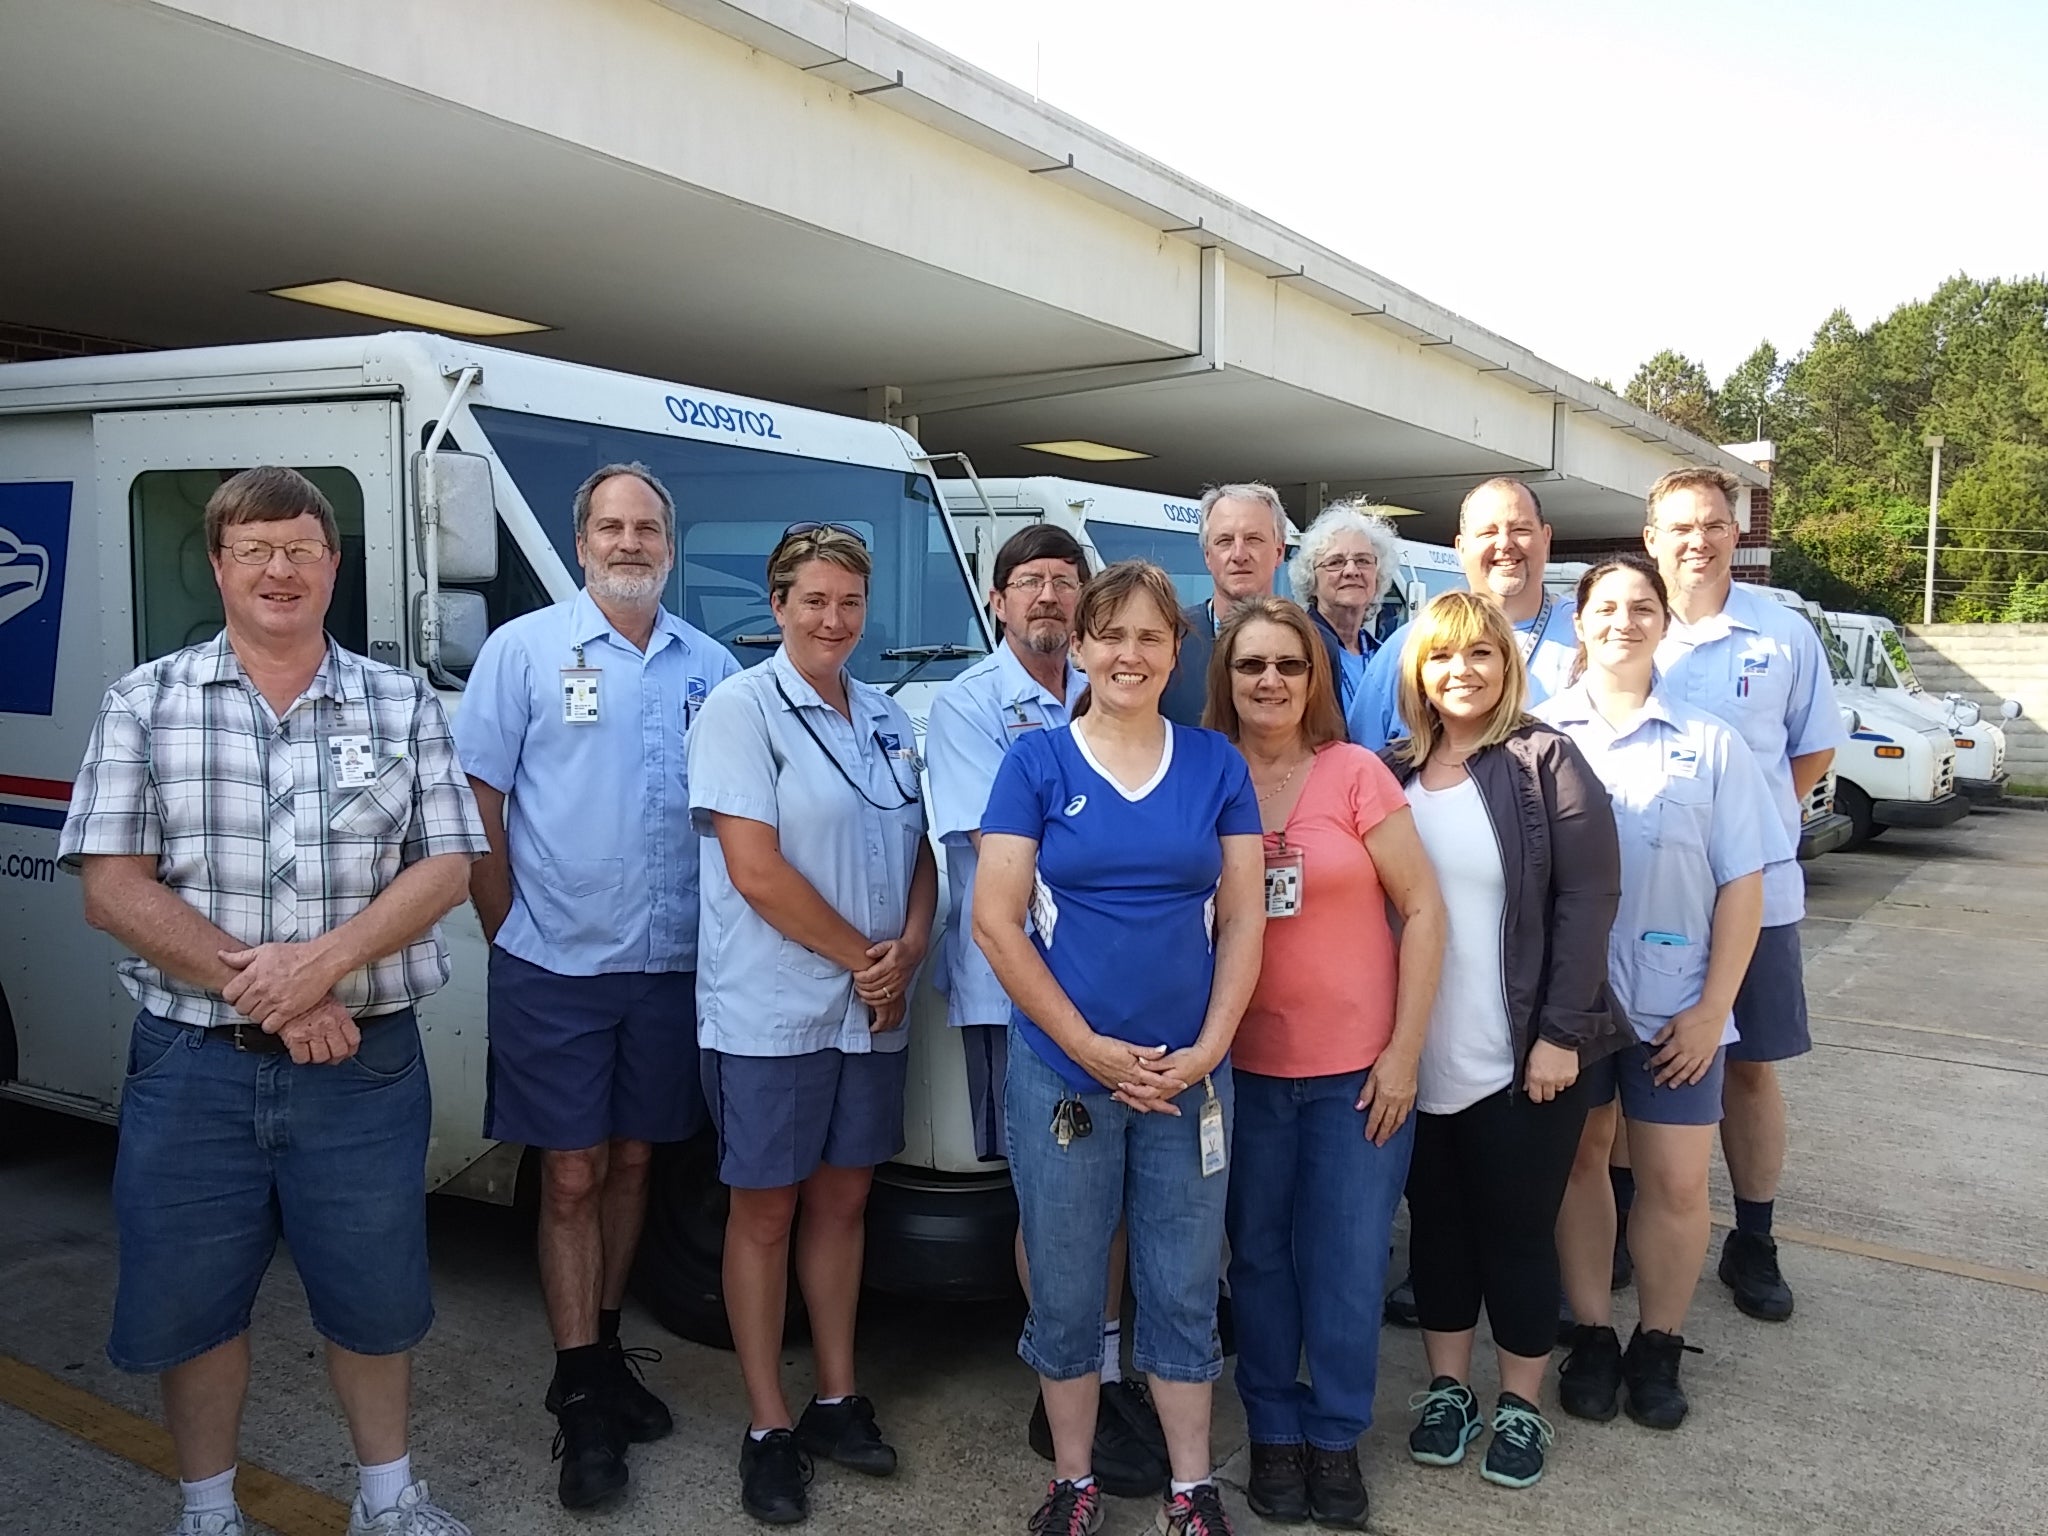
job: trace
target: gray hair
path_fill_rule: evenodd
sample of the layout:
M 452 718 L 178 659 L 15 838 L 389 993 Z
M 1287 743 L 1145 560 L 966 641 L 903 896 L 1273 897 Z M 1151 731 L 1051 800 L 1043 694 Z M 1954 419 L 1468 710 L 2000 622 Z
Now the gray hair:
M 1271 511 L 1275 525 L 1275 535 L 1284 553 L 1290 525 L 1286 510 L 1278 492 L 1265 483 L 1247 482 L 1212 486 L 1204 490 L 1200 501 L 1199 542 L 1206 549 L 1208 527 L 1213 510 L 1223 499 L 1240 499 L 1265 504 Z
M 1378 561 L 1375 603 L 1384 598 L 1394 581 L 1399 558 L 1397 529 L 1389 519 L 1372 511 L 1363 497 L 1336 501 L 1323 508 L 1304 533 L 1287 570 L 1297 601 L 1304 607 L 1314 607 L 1315 566 L 1338 534 L 1356 533 L 1366 537 Z
M 675 503 L 669 491 L 647 466 L 636 461 L 608 464 L 596 470 L 578 487 L 573 499 L 573 533 L 579 541 L 584 535 L 596 489 L 608 480 L 623 475 L 639 480 L 655 494 L 662 506 L 667 540 L 671 553 L 676 552 Z

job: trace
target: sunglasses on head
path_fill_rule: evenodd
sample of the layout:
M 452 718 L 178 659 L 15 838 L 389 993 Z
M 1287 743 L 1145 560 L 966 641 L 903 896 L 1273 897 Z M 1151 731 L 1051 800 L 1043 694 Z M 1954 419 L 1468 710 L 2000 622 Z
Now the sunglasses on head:
M 866 548 L 866 539 L 856 528 L 840 522 L 820 521 L 800 521 L 789 525 L 784 529 L 778 541 L 778 546 L 794 539 L 806 537 L 820 539 L 836 535 L 849 538 Z
M 1246 656 L 1237 658 L 1230 663 L 1231 669 L 1239 675 L 1248 678 L 1259 678 L 1270 668 L 1276 669 L 1284 678 L 1298 678 L 1304 676 L 1311 666 L 1307 658 L 1294 656 L 1271 658 Z

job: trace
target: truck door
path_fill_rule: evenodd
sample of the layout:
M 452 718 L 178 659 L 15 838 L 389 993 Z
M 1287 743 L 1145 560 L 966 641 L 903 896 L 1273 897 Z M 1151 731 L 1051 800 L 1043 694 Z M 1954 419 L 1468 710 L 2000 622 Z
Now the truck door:
M 96 505 L 79 505 L 76 516 L 96 519 L 99 547 L 100 687 L 146 661 L 217 634 L 223 620 L 202 531 L 203 508 L 213 489 L 234 472 L 260 464 L 287 465 L 307 475 L 333 503 L 342 535 L 342 562 L 326 627 L 342 645 L 378 659 L 399 663 L 402 565 L 397 402 L 371 401 L 110 412 L 92 418 Z M 16 1001 L 22 1083 L 110 1109 L 118 1098 L 133 1003 L 107 972 L 107 944 L 80 924 L 72 939 L 77 955 L 51 954 L 48 968 L 33 968 L 23 998 Z M 76 1005 L 80 994 L 104 1001 L 89 1015 Z

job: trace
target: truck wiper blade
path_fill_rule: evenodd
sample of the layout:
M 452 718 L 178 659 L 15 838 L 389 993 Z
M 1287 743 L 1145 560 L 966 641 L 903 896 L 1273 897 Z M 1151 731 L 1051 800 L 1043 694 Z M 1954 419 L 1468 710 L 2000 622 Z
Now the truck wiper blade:
M 987 654 L 983 648 L 951 643 L 891 648 L 880 653 L 883 660 L 914 660 L 915 664 L 885 689 L 886 694 L 894 696 L 921 671 L 935 661 L 976 657 Z

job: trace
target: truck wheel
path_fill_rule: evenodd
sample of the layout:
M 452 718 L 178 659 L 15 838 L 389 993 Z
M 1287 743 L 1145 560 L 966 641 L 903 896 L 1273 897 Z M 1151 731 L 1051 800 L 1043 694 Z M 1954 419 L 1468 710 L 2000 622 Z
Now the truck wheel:
M 730 1351 L 733 1342 L 722 1295 L 722 1257 L 729 1198 L 717 1175 L 716 1135 L 708 1130 L 687 1142 L 657 1146 L 651 1172 L 647 1214 L 632 1281 L 633 1293 L 666 1329 L 692 1342 Z M 787 1338 L 800 1339 L 808 1333 L 800 1296 L 793 1273 L 789 1284 Z
M 1857 785 L 1838 778 L 1835 796 L 1835 808 L 1850 819 L 1852 826 L 1851 836 L 1841 845 L 1844 851 L 1860 848 L 1876 833 L 1871 799 Z

